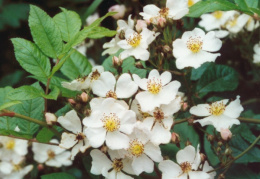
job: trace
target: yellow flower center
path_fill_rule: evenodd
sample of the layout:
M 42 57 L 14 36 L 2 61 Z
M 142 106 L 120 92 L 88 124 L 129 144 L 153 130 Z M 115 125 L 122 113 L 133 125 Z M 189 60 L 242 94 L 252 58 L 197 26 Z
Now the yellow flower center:
M 103 122 L 103 126 L 107 131 L 112 132 L 118 130 L 120 126 L 120 120 L 116 115 L 115 113 L 111 113 L 108 115 L 103 117 L 102 122 Z
M 128 150 L 129 150 L 129 151 L 132 155 L 137 157 L 141 156 L 144 152 L 144 146 L 141 142 L 136 139 L 130 142 L 130 146 Z
M 186 44 L 188 49 L 189 49 L 194 53 L 198 53 L 202 48 L 203 43 L 201 39 L 199 38 L 201 37 L 193 37 L 195 38 L 190 37 Z
M 83 83 L 85 82 L 86 78 L 87 77 L 81 77 L 83 78 L 78 78 L 77 81 Z
M 13 169 L 14 171 L 18 171 L 21 170 L 21 166 L 18 164 L 13 164 Z
M 188 162 L 184 162 L 180 164 L 181 170 L 182 168 L 183 173 L 187 173 L 192 170 L 192 167 L 190 163 Z
M 97 80 L 100 76 L 100 74 L 97 69 L 96 71 L 92 72 L 91 78 L 90 76 L 91 81 Z
M 9 140 L 6 144 L 6 149 L 11 150 L 13 150 L 15 146 L 15 141 L 13 140 Z
M 217 19 L 221 19 L 222 15 L 223 17 L 223 12 L 221 11 L 217 11 L 211 14 Z
M 149 79 L 147 84 L 147 88 L 149 92 L 153 94 L 157 94 L 161 91 L 162 87 L 162 85 L 161 81 L 157 79 L 158 80 L 152 79 L 153 80 Z
M 192 0 L 188 0 L 188 7 L 192 6 L 194 3 L 194 1 Z
M 231 20 L 226 23 L 231 27 L 234 27 L 237 23 L 237 18 L 235 18 Z
M 159 12 L 162 17 L 167 17 L 169 12 L 169 8 L 163 8 L 162 10 L 161 8 Z
M 214 104 L 213 102 L 210 106 L 209 111 L 212 115 L 218 116 L 222 114 L 223 114 L 223 113 L 225 110 L 225 106 L 222 101 L 221 103 L 215 102 Z
M 120 172 L 123 168 L 123 164 L 122 159 L 114 159 L 112 164 L 113 168 L 116 172 Z
M 117 97 L 116 93 L 110 90 L 110 92 L 109 90 L 106 94 L 106 97 L 109 98 L 109 97 L 112 98 L 117 99 Z
M 140 43 L 142 38 L 142 35 L 138 34 L 139 33 L 134 33 L 133 37 L 131 39 L 131 37 L 128 39 L 127 40 L 128 44 L 135 48 L 135 47 L 139 46 Z
M 55 155 L 54 151 L 50 150 L 47 151 L 48 157 L 49 160 L 54 158 L 55 156 Z
M 153 111 L 153 115 L 157 122 L 162 123 L 162 121 L 164 118 L 164 113 L 163 112 L 160 108 L 156 108 L 154 112 Z

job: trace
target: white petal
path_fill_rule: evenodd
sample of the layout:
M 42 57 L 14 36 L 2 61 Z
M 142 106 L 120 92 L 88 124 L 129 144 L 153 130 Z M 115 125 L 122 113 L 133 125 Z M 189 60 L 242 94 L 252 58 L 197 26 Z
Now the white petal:
M 92 89 L 93 93 L 101 97 L 105 97 L 108 91 L 114 91 L 116 80 L 114 76 L 111 72 L 103 72 L 100 76 L 98 80 L 94 81 L 92 85 Z
M 171 116 L 175 113 L 179 111 L 181 107 L 181 97 L 178 97 L 176 98 L 168 104 L 166 105 L 161 105 L 161 108 L 164 113 L 165 116 Z
M 80 149 L 83 145 L 83 141 L 80 141 L 72 148 L 71 153 L 71 160 L 74 160 L 75 156 L 79 153 Z
M 203 50 L 210 52 L 215 52 L 219 50 L 220 49 L 222 45 L 222 41 L 220 39 L 216 38 L 215 33 L 214 31 L 210 31 L 212 32 L 207 33 L 204 38 L 203 40 L 203 44 L 202 49 Z
M 145 92 L 141 92 L 136 95 L 136 98 L 139 103 L 141 107 L 141 110 L 144 112 L 150 111 L 154 109 L 155 107 L 159 107 L 160 104 L 153 103 L 155 102 L 154 97 L 154 95 L 147 91 L 143 91 Z
M 68 112 L 65 116 L 61 116 L 58 118 L 58 122 L 66 129 L 74 133 L 75 134 L 82 132 L 82 128 L 81 121 L 77 115 L 76 111 L 74 110 L 72 110 Z
M 210 106 L 209 104 L 200 104 L 196 106 L 194 106 L 192 107 L 189 112 L 194 115 L 199 116 L 208 116 L 212 114 L 209 112 Z
M 168 179 L 177 177 L 181 175 L 182 171 L 179 165 L 170 160 L 165 160 L 161 162 L 160 162 L 158 166 L 158 167 L 162 173 L 162 178 L 164 179 Z
M 106 130 L 103 128 L 86 128 L 85 133 L 86 135 L 89 140 L 90 145 L 95 148 L 98 148 L 99 147 L 104 143 L 106 135 Z
M 147 61 L 148 60 L 150 55 L 149 51 L 143 48 L 138 47 L 136 48 L 131 51 L 129 51 L 129 56 L 133 56 L 137 59 L 139 59 L 143 61 Z
M 103 122 L 101 120 L 103 117 L 103 113 L 102 113 L 98 110 L 93 110 L 93 111 L 90 116 L 84 118 L 83 120 L 83 124 L 87 127 L 95 128 L 97 127 L 101 127 L 103 126 Z
M 205 172 L 201 171 L 190 171 L 188 174 L 190 179 L 210 179 L 210 175 Z
M 59 146 L 66 149 L 69 149 L 75 145 L 78 141 L 76 138 L 76 135 L 71 133 L 63 132 L 61 138 L 62 138 L 60 143 Z
M 90 154 L 92 158 L 92 164 L 91 171 L 90 171 L 92 174 L 99 175 L 101 174 L 103 169 L 105 168 L 108 169 L 112 168 L 111 165 L 112 162 L 108 159 L 106 155 L 100 151 L 96 149 L 95 149 L 91 151 Z
M 129 43 L 125 40 L 122 40 L 118 42 L 117 45 L 121 48 L 126 50 L 127 49 L 133 48 L 132 47 L 132 46 L 128 44 Z M 123 57 L 123 59 L 124 59 L 124 58 Z
M 182 40 L 184 40 L 185 44 L 189 39 L 190 37 L 194 38 L 195 37 L 201 37 L 203 39 L 205 35 L 205 33 L 202 29 L 198 28 L 193 29 L 195 30 L 183 32 L 185 33 L 182 35 Z
M 162 144 L 166 144 L 170 142 L 171 138 L 171 132 L 169 130 L 171 129 L 165 129 L 162 125 L 157 122 L 156 123 L 153 128 L 152 130 L 152 134 L 151 141 L 152 142 L 156 145 Z
M 160 8 L 159 8 L 156 6 L 152 4 L 151 4 L 144 6 L 143 10 L 144 12 L 139 14 L 142 16 L 144 16 L 142 17 L 146 20 L 150 20 L 150 18 L 154 17 L 159 15 Z
M 127 111 L 123 114 L 125 115 L 121 117 L 121 122 L 119 130 L 124 133 L 129 134 L 131 134 L 133 130 L 135 122 L 136 122 L 136 115 L 134 111 L 128 110 L 130 111 Z
M 184 40 L 180 39 L 175 39 L 177 40 L 173 41 L 172 46 L 173 44 L 173 55 L 175 58 L 179 58 L 187 55 L 192 53 L 187 47 L 186 42 Z
M 134 93 L 136 93 L 138 89 L 138 85 L 133 81 L 132 80 L 130 75 L 126 73 L 125 73 L 121 75 L 118 80 L 116 86 L 116 93 L 118 98 L 127 98 L 131 97 Z
M 138 75 L 134 74 L 133 75 L 134 82 L 142 89 L 145 90 L 147 90 L 147 79 L 145 78 L 141 79 Z
M 195 148 L 192 146 L 190 145 L 181 150 L 177 152 L 176 157 L 177 162 L 180 164 L 184 162 L 186 162 L 193 163 L 195 158 L 196 154 Z
M 138 175 L 143 172 L 143 171 L 148 173 L 152 173 L 154 169 L 154 164 L 152 160 L 145 155 L 144 154 L 136 158 L 134 158 L 132 165 L 134 171 L 136 175 Z
M 238 118 L 243 110 L 244 110 L 241 104 L 240 103 L 240 96 L 237 96 L 237 99 L 231 102 L 230 103 L 228 106 L 227 105 L 224 112 L 224 116 L 225 115 L 231 118 Z
M 148 79 L 154 79 L 152 78 L 159 79 L 160 78 L 160 74 L 159 74 L 158 70 L 154 69 L 151 71 L 150 72 L 148 76 Z
M 116 179 L 135 179 L 127 175 L 122 172 L 118 172 L 117 175 Z
M 164 86 L 170 82 L 172 78 L 172 76 L 170 72 L 166 71 L 162 73 L 160 77 L 162 84 L 162 86 Z
M 150 142 L 148 142 L 144 147 L 144 153 L 148 155 L 153 161 L 157 162 L 161 162 L 163 159 L 161 153 L 161 151 L 159 145 L 155 145 Z
M 114 150 L 123 149 L 127 149 L 129 146 L 129 137 L 126 135 L 118 131 L 114 131 L 116 132 L 108 132 L 106 138 L 106 144 L 110 149 Z

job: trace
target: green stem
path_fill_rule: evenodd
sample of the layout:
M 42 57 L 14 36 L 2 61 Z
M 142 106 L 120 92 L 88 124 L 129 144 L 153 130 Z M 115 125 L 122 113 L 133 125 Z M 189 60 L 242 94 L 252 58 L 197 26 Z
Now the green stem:
M 248 104 L 260 102 L 260 99 L 258 98 L 254 99 L 250 99 L 240 104 L 244 105 L 248 105 Z
M 12 111 L 5 110 L 1 110 L 5 113 L 13 114 L 12 115 L 12 117 L 15 117 L 23 119 L 28 121 L 31 122 L 35 123 L 43 127 L 45 127 L 52 131 L 60 140 L 61 135 L 56 129 L 49 125 L 47 123 L 33 118 L 19 114 Z
M 158 69 L 157 65 L 151 60 L 147 60 L 157 69 Z
M 260 119 L 256 119 L 248 118 L 240 117 L 238 118 L 241 122 L 250 123 L 260 124 Z
M 184 123 L 182 122 L 187 122 L 189 120 L 187 119 L 180 119 L 182 120 L 178 120 L 174 122 L 174 126 L 176 124 Z

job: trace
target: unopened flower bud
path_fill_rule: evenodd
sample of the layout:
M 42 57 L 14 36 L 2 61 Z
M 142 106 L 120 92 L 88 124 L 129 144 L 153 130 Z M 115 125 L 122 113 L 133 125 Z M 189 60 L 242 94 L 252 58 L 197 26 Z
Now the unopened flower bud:
M 168 45 L 164 45 L 163 47 L 163 51 L 166 53 L 170 52 L 171 50 L 171 49 Z
M 231 148 L 227 148 L 225 151 L 225 155 L 231 155 L 232 153 L 232 149 Z
M 136 62 L 135 65 L 137 68 L 143 68 L 143 66 L 141 62 Z
M 176 144 L 180 142 L 180 138 L 178 134 L 174 132 L 173 132 L 171 136 L 171 138 L 172 142 Z
M 84 102 L 88 102 L 89 98 L 89 95 L 87 93 L 83 92 L 80 96 L 82 101 Z
M 201 153 L 200 154 L 201 162 L 204 163 L 206 159 L 207 158 L 205 154 Z
M 68 98 L 68 102 L 72 105 L 77 103 L 76 102 L 74 99 L 70 98 L 69 100 Z
M 125 33 L 122 29 L 119 34 L 119 39 L 123 40 L 124 38 L 125 40 Z
M 220 174 L 218 177 L 218 179 L 225 179 L 225 175 L 224 174 Z
M 221 129 L 220 134 L 221 134 L 221 138 L 226 141 L 231 139 L 232 135 L 231 131 L 228 129 Z
M 220 152 L 221 150 L 221 148 L 219 147 L 217 147 L 217 152 Z
M 182 105 L 182 110 L 185 111 L 186 111 L 188 107 L 188 103 L 187 102 L 183 102 Z
M 163 17 L 159 17 L 157 21 L 157 25 L 161 27 L 162 29 L 164 27 L 166 23 L 166 19 Z
M 188 139 L 185 144 L 187 146 L 192 145 L 192 144 Z
M 85 109 L 83 113 L 84 113 L 85 116 L 90 116 L 91 112 L 91 110 L 89 109 Z
M 48 125 L 52 125 L 53 123 L 57 122 L 57 117 L 52 113 L 47 113 L 49 112 L 45 113 L 45 115 L 46 121 Z
M 219 144 L 217 145 L 221 147 L 223 144 L 220 140 L 217 144 Z
M 214 140 L 214 136 L 212 135 L 207 135 L 207 137 L 208 141 L 212 142 Z
M 112 57 L 112 62 L 114 67 L 118 67 L 122 65 L 122 60 L 119 58 L 115 56 Z
M 124 17 L 126 10 L 126 9 L 125 5 L 113 5 L 115 6 L 111 6 L 108 10 L 110 12 L 116 12 L 118 13 L 112 16 L 114 19 L 120 19 Z
M 104 153 L 107 153 L 108 149 L 108 147 L 106 146 L 102 146 L 100 150 Z
M 42 164 L 38 164 L 37 169 L 39 170 L 37 171 L 42 171 L 44 169 L 44 165 Z
M 137 20 L 137 23 L 135 27 L 137 32 L 141 32 L 143 28 L 147 28 L 147 24 L 146 21 L 142 20 Z

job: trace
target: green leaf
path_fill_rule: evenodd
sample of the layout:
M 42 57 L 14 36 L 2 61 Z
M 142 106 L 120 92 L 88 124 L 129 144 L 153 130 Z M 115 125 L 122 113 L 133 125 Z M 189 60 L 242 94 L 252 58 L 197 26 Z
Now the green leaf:
M 108 29 L 104 27 L 98 27 L 94 29 L 86 36 L 91 39 L 96 39 L 104 37 L 112 37 L 116 35 L 117 33 L 117 31 Z
M 54 135 L 54 133 L 47 128 L 42 128 L 39 132 L 36 137 L 37 141 L 45 143 L 47 143 L 51 140 Z
M 123 61 L 122 68 L 123 73 L 127 73 L 129 72 L 133 74 L 136 74 L 142 78 L 145 78 L 147 74 L 147 70 L 143 69 L 140 69 L 135 66 L 135 59 L 132 57 L 130 57 L 128 58 Z
M 250 8 L 250 10 L 254 13 L 258 14 L 259 17 L 260 15 L 260 9 L 258 8 Z
M 34 41 L 44 53 L 50 57 L 55 58 L 57 59 L 60 53 L 62 52 L 63 48 L 63 44 L 60 30 L 59 29 L 52 18 L 45 12 L 41 9 L 36 6 L 32 5 L 30 5 L 29 26 L 30 27 L 32 36 Z
M 208 67 L 212 65 L 214 63 L 204 63 L 203 65 L 196 69 L 194 68 L 192 68 L 191 76 L 191 80 L 196 80 L 200 79 L 200 78 Z
M 17 104 L 20 104 L 22 102 L 20 101 L 12 101 L 5 103 L 2 105 L 0 105 L 0 110 L 8 108 Z
M 185 145 L 188 140 L 190 141 L 195 148 L 197 148 L 197 147 L 199 143 L 199 136 L 195 130 L 191 125 L 190 127 L 186 121 L 185 123 L 183 123 L 179 124 L 174 127 L 174 133 L 175 131 L 178 135 L 179 133 L 180 139 L 180 144 L 181 148 L 183 148 L 187 145 Z
M 9 135 L 14 136 L 26 139 L 31 139 L 34 137 L 30 134 L 24 133 L 23 132 L 19 132 L 11 130 L 8 130 L 0 129 L 0 134 L 6 136 L 11 136 Z
M 41 176 L 41 179 L 62 179 L 60 178 L 65 179 L 77 179 L 75 177 L 69 174 L 62 172 L 58 173 L 55 173 L 44 175 Z
M 20 114 L 36 119 L 41 120 L 43 120 L 44 103 L 44 99 L 41 97 L 39 97 L 34 99 L 22 101 L 22 104 L 17 105 L 15 109 L 15 113 L 16 111 L 19 115 Z M 17 121 L 18 127 L 20 128 L 21 132 L 27 133 L 32 135 L 36 133 L 38 131 L 39 127 L 39 125 L 19 118 L 15 118 Z M 39 90 L 43 93 L 43 91 L 40 86 L 39 83 L 36 83 L 31 86 Z
M 165 156 L 169 157 L 170 159 L 175 161 L 176 157 L 176 153 L 181 149 L 179 148 L 174 144 L 170 143 L 165 145 L 160 145 L 161 151 L 162 151 L 162 155 Z
M 220 11 L 236 10 L 240 10 L 240 8 L 234 4 L 226 0 L 208 0 L 204 1 L 201 1 L 197 3 L 190 7 L 188 17 L 199 17 L 203 14 L 210 12 L 218 11 L 222 10 Z
M 257 8 L 258 6 L 258 1 L 256 0 L 235 0 L 235 3 L 242 9 L 248 10 L 250 8 Z
M 257 8 L 259 3 L 259 1 L 257 0 L 245 0 L 246 3 L 248 7 L 255 8 Z
M 84 19 L 84 22 L 86 18 L 95 12 L 97 8 L 101 3 L 103 0 L 97 0 L 93 1 L 93 2 L 88 8 L 84 14 L 82 19 Z
M 258 173 L 254 173 L 251 169 L 253 168 L 251 168 L 246 165 L 241 165 L 241 164 L 239 165 L 232 165 L 230 169 L 227 172 L 225 176 L 225 178 L 230 179 L 260 179 L 259 170 Z
M 206 95 L 207 93 L 212 92 L 232 91 L 236 89 L 238 85 L 238 75 L 236 71 L 232 68 L 224 65 L 214 65 L 207 68 L 199 80 L 197 84 L 196 90 L 199 94 L 201 97 Z
M 47 78 L 49 76 L 51 67 L 49 59 L 42 53 L 36 45 L 31 42 L 24 39 L 18 38 L 13 38 L 12 41 L 15 51 L 15 55 L 17 60 L 24 69 L 28 72 L 34 75 L 39 77 L 43 77 Z
M 66 105 L 62 108 L 58 110 L 55 114 L 55 115 L 59 117 L 60 116 L 66 116 L 64 115 L 72 109 L 70 105 L 68 104 Z
M 79 77 L 80 76 L 85 76 L 89 74 L 91 72 L 92 66 L 89 62 L 87 58 L 83 55 L 77 51 L 73 51 L 75 52 L 71 54 L 71 55 L 66 61 L 63 65 L 61 69 L 60 69 L 63 74 L 70 79 L 73 80 Z
M 81 21 L 80 17 L 76 12 L 67 10 L 65 8 L 61 8 L 62 12 L 56 15 L 55 15 L 53 19 L 58 26 L 61 32 L 62 39 L 67 42 L 71 40 L 80 30 L 81 26 Z
M 11 91 L 8 95 L 9 99 L 14 100 L 28 100 L 40 97 L 43 97 L 47 99 L 51 99 L 56 100 L 59 94 L 59 89 L 56 87 L 53 89 L 51 93 L 47 95 L 43 92 L 41 88 L 40 89 L 32 86 L 24 86 L 17 88 Z
M 3 77 L 0 81 L 0 87 L 11 86 L 15 85 L 20 82 L 23 78 L 25 73 L 25 71 L 20 70 L 16 70 L 16 71 Z

